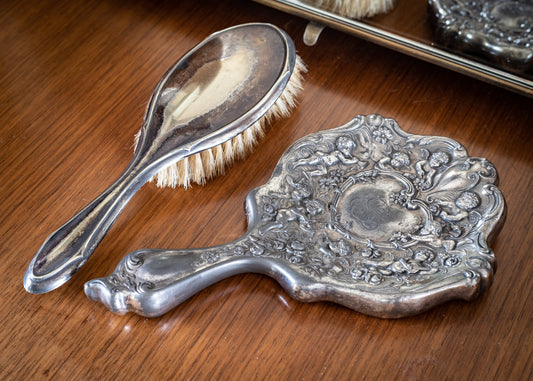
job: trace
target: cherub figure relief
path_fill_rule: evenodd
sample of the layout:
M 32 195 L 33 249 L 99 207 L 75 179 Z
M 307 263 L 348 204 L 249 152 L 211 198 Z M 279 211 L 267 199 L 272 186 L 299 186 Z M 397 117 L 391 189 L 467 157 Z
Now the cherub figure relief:
M 438 151 L 431 154 L 427 160 L 423 160 L 416 163 L 415 167 L 417 174 L 421 181 L 420 185 L 422 189 L 427 189 L 431 187 L 433 183 L 433 179 L 437 171 L 449 163 L 451 159 L 447 152 L 442 151 Z
M 400 274 L 413 274 L 424 273 L 426 274 L 438 271 L 437 269 L 431 267 L 431 263 L 436 255 L 428 249 L 423 249 L 416 250 L 410 257 L 402 258 L 396 258 L 390 261 L 384 261 L 376 265 L 380 268 L 380 272 L 385 275 Z
M 395 152 L 390 156 L 386 156 L 378 162 L 378 167 L 385 170 L 389 166 L 393 167 L 394 169 L 399 170 L 404 169 L 409 167 L 411 163 L 410 158 L 408 154 L 404 152 Z
M 304 166 L 309 166 L 316 167 L 316 169 L 305 173 L 311 176 L 319 176 L 327 173 L 328 167 L 339 164 L 350 165 L 358 165 L 362 168 L 369 164 L 358 159 L 355 154 L 358 147 L 357 143 L 349 137 L 345 136 L 341 136 L 336 139 L 335 146 L 330 152 L 317 151 L 310 157 L 297 160 L 294 164 L 293 168 Z
M 441 210 L 439 215 L 446 221 L 451 222 L 457 222 L 462 220 L 468 217 L 470 212 L 480 204 L 480 200 L 478 195 L 472 192 L 468 191 L 463 191 L 455 200 L 451 201 L 436 199 L 435 198 L 434 203 L 440 206 Z
M 340 266 L 345 272 L 349 267 L 349 263 L 346 258 L 352 254 L 352 250 L 350 246 L 346 241 L 342 239 L 335 241 L 330 240 L 325 232 L 323 235 L 319 237 L 319 250 L 322 255 L 322 262 L 325 267 L 331 269 L 335 266 Z

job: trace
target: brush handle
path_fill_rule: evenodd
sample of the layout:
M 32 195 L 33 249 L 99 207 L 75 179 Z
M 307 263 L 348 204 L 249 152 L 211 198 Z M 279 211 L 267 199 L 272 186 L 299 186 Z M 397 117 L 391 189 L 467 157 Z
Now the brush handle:
M 152 176 L 140 166 L 132 163 L 117 180 L 93 201 L 46 239 L 33 258 L 26 271 L 24 278 L 24 285 L 27 291 L 33 293 L 43 293 L 55 289 L 67 281 L 87 261 L 127 203 L 139 188 Z
M 274 278 L 290 293 L 297 283 L 302 284 L 284 264 L 274 258 L 262 258 L 244 254 L 235 256 L 224 257 L 224 253 L 235 243 L 231 243 L 221 246 L 203 249 L 171 250 L 145 249 L 133 252 L 124 257 L 113 273 L 106 277 L 89 281 L 85 285 L 85 293 L 91 300 L 100 302 L 113 312 L 121 315 L 131 312 L 147 317 L 161 316 L 205 288 L 228 277 L 247 272 L 269 275 Z

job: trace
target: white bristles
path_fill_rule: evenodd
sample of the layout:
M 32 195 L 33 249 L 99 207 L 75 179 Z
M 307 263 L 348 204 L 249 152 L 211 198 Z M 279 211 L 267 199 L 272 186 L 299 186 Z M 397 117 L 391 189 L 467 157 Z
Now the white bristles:
M 203 162 L 205 176 L 205 180 L 209 180 L 210 179 L 215 175 L 217 174 L 217 169 L 215 164 L 215 160 L 213 152 L 213 150 L 209 149 L 201 152 L 200 151 L 201 158 L 202 164 Z
M 192 156 L 193 161 L 192 162 L 191 168 L 192 174 L 192 181 L 199 184 L 204 184 L 206 180 L 206 174 L 204 170 L 204 167 L 201 155 L 201 153 L 199 153 Z
M 231 165 L 233 162 L 234 157 L 233 152 L 233 145 L 231 141 L 231 140 L 222 144 L 223 148 L 224 158 L 224 163 L 227 165 Z
M 307 70 L 300 57 L 296 56 L 295 66 L 289 81 L 279 98 L 261 119 L 231 140 L 181 160 L 159 171 L 152 179 L 159 187 L 171 187 L 182 186 L 187 189 L 192 183 L 203 185 L 206 181 L 215 176 L 224 174 L 226 167 L 232 164 L 234 160 L 243 158 L 251 152 L 260 139 L 264 137 L 266 126 L 279 118 L 288 117 L 297 104 L 297 99 L 303 88 L 303 75 Z M 135 137 L 135 144 L 137 144 L 140 136 L 139 132 Z
M 216 171 L 215 175 L 222 175 L 226 172 L 225 171 L 224 150 L 222 145 L 218 145 L 211 149 L 209 149 L 214 151 L 214 161 L 215 159 L 214 166 Z
M 234 156 L 237 159 L 243 159 L 247 152 L 246 151 L 246 146 L 243 139 L 243 134 L 241 133 L 232 139 L 233 146 Z
M 356 19 L 372 17 L 376 15 L 390 11 L 394 6 L 396 0 L 302 0 L 303 2 L 339 15 L 345 17 Z

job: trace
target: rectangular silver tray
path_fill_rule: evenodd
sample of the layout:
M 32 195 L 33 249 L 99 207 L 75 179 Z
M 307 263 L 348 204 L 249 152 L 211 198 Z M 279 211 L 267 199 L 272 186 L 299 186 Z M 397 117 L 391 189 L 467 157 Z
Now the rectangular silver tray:
M 303 3 L 297 0 L 253 0 L 271 7 L 364 39 L 377 44 L 423 60 L 528 96 L 533 97 L 533 78 L 527 75 L 511 73 L 490 65 L 480 60 L 457 54 L 438 45 L 432 38 L 432 29 L 427 14 L 427 2 L 422 0 L 399 0 L 397 7 L 391 13 L 364 20 L 355 20 L 346 18 Z M 404 22 L 408 18 L 410 22 Z

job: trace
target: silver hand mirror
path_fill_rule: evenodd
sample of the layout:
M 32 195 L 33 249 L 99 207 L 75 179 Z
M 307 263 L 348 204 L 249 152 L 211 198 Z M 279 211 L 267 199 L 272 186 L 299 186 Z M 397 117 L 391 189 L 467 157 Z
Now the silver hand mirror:
M 471 300 L 491 285 L 496 259 L 488 244 L 503 224 L 505 213 L 504 197 L 496 186 L 497 174 L 494 166 L 485 159 L 470 157 L 460 144 L 449 138 L 413 135 L 402 131 L 394 120 L 375 115 L 358 116 L 345 126 L 312 134 L 294 143 L 282 157 L 268 183 L 252 191 L 245 201 L 250 228 L 242 237 L 228 244 L 210 248 L 183 250 L 140 250 L 127 255 L 111 275 L 85 283 L 85 292 L 90 299 L 101 302 L 115 313 L 123 314 L 129 311 L 149 317 L 162 315 L 205 287 L 233 275 L 248 272 L 262 273 L 275 278 L 291 297 L 303 302 L 332 301 L 369 315 L 386 318 L 396 318 L 420 313 L 438 304 L 455 299 Z

